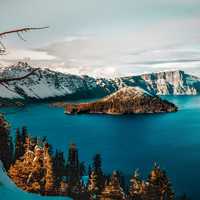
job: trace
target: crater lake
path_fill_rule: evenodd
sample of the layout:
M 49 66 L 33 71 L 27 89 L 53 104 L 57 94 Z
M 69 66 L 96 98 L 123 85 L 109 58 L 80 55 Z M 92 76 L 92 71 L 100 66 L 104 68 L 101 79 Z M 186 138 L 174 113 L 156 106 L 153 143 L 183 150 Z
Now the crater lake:
M 110 115 L 94 115 L 90 114 L 80 115 L 64 115 L 64 108 L 59 108 L 51 107 L 45 103 L 29 105 L 23 108 L 8 108 L 0 109 L 1 112 L 5 112 L 6 119 L 10 122 L 12 133 L 14 137 L 16 128 L 26 126 L 30 134 L 34 136 L 47 136 L 49 142 L 53 145 L 54 149 L 61 149 L 67 154 L 69 143 L 75 143 L 78 147 L 80 160 L 88 164 L 96 153 L 100 153 L 102 157 L 104 171 L 108 173 L 114 170 L 118 170 L 122 171 L 124 175 L 128 176 L 132 174 L 134 170 L 138 168 L 143 178 L 146 178 L 153 166 L 154 162 L 159 163 L 162 168 L 166 169 L 168 175 L 173 185 L 174 189 L 177 194 L 181 194 L 186 193 L 191 199 L 198 199 L 200 195 L 199 187 L 200 173 L 200 96 L 169 96 L 164 98 L 174 103 L 179 107 L 179 111 L 174 113 L 157 114 L 135 115 L 112 116 Z

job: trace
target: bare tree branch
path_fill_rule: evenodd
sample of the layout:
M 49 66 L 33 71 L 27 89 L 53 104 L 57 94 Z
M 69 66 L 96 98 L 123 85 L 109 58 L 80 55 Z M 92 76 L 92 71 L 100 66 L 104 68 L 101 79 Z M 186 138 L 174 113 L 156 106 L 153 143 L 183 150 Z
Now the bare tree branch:
M 12 81 L 21 80 L 26 78 L 30 76 L 36 71 L 40 68 L 36 68 L 29 73 L 23 76 L 19 77 L 12 78 L 8 78 L 0 79 L 0 84 L 5 83 Z
M 16 29 L 4 32 L 0 32 L 0 39 L 7 36 L 7 35 L 17 33 L 18 37 L 23 40 L 25 41 L 23 37 L 22 33 L 34 30 L 39 30 L 48 28 L 50 27 L 41 27 L 37 28 L 31 27 L 25 27 L 27 28 Z M 0 79 L 0 84 L 4 86 L 5 88 L 6 86 L 6 84 L 11 81 L 17 81 L 28 78 L 30 76 L 36 71 L 40 68 L 36 68 L 29 73 L 23 76 L 19 77 L 6 78 Z M 2 55 L 6 53 L 6 48 L 2 42 L 0 40 L 0 55 Z M 14 102 L 14 103 L 12 102 L 11 104 L 16 104 L 14 105 L 18 106 L 18 104 Z M 9 101 L 8 99 L 7 101 Z
M 17 33 L 21 33 L 30 31 L 35 30 L 40 30 L 50 28 L 48 27 L 38 27 L 40 28 L 36 27 L 37 28 L 31 27 L 25 27 L 27 28 L 16 29 L 4 32 L 2 32 L 0 33 L 0 37 L 5 36 L 9 34 Z
M 40 30 L 50 28 L 48 27 L 24 27 L 26 28 L 15 29 L 8 31 L 4 32 L 0 32 L 0 38 L 6 37 L 7 35 L 16 33 L 19 38 L 24 41 L 27 41 L 23 38 L 22 33 L 35 30 Z M 0 40 L 0 55 L 2 55 L 6 53 L 6 49 L 2 42 Z
M 21 33 L 30 31 L 35 30 L 40 30 L 45 29 L 50 27 L 25 27 L 27 28 L 14 29 L 9 31 L 3 32 L 0 33 L 0 38 L 1 38 L 10 34 L 17 33 L 18 37 L 21 39 L 25 41 L 21 34 Z M 0 84 L 6 83 L 12 81 L 25 79 L 26 78 L 33 74 L 37 69 L 38 71 L 38 68 L 36 68 L 26 75 L 21 77 L 12 78 L 8 78 L 0 79 Z M 0 40 L 0 55 L 4 54 L 6 52 L 6 48 L 2 42 Z

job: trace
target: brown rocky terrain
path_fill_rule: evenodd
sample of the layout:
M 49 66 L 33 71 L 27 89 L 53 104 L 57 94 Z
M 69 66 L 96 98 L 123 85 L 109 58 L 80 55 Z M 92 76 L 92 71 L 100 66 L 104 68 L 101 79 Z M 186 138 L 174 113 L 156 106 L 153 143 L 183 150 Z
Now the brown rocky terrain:
M 89 113 L 104 114 L 127 114 L 148 113 L 157 113 L 172 112 L 176 112 L 178 109 L 174 104 L 162 99 L 157 96 L 152 95 L 145 91 L 139 88 L 135 87 L 123 87 L 116 92 L 102 99 L 95 102 L 75 104 L 66 104 L 65 108 L 65 112 L 68 114 Z

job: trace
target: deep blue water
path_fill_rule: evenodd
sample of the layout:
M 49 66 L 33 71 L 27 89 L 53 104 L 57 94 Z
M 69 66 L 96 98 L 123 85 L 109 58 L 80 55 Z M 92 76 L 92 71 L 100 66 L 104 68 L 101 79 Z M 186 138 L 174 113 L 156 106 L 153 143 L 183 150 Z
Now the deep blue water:
M 13 132 L 18 127 L 26 125 L 31 134 L 36 136 L 47 135 L 49 141 L 55 148 L 59 148 L 67 152 L 69 143 L 76 143 L 79 149 L 80 159 L 84 161 L 90 161 L 95 153 L 101 153 L 103 160 L 103 169 L 107 172 L 117 169 L 122 171 L 127 175 L 131 174 L 135 168 L 139 168 L 142 175 L 146 177 L 151 169 L 154 162 L 159 163 L 167 172 L 177 193 L 186 193 L 193 199 L 199 199 L 200 193 L 199 187 L 200 175 L 200 96 L 188 97 L 183 96 L 179 97 L 166 97 L 179 106 L 180 111 L 176 113 L 147 115 L 134 115 L 118 116 L 96 115 L 64 115 L 63 108 L 52 108 L 45 104 L 31 105 L 13 114 L 8 114 L 6 117 L 12 125 Z M 16 111 L 13 107 L 12 109 L 6 109 L 6 111 Z

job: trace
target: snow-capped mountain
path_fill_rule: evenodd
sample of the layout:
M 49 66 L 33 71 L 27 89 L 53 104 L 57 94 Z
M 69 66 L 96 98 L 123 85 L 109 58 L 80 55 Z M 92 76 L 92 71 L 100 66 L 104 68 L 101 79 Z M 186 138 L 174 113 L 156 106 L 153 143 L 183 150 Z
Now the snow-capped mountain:
M 133 76 L 110 79 L 101 78 L 97 79 L 87 76 L 81 76 L 61 73 L 47 69 L 39 69 L 26 78 L 21 80 L 6 82 L 8 83 L 0 83 L 0 98 L 17 99 L 25 100 L 28 99 L 37 99 L 39 100 L 51 98 L 67 98 L 72 99 L 76 98 L 76 99 L 101 97 L 116 91 L 121 88 L 125 86 L 131 86 L 138 87 L 154 95 L 195 95 L 200 93 L 200 78 L 186 74 L 182 71 L 175 71 L 163 72 L 157 73 L 145 74 L 138 76 Z M 34 69 L 26 63 L 19 62 L 18 64 L 4 69 L 0 71 L 0 78 L 11 77 L 20 77 L 25 75 L 30 72 Z
M 14 99 L 12 98 L 21 99 L 44 99 L 54 97 L 59 97 L 70 96 L 75 97 L 77 94 L 81 97 L 85 95 L 89 97 L 89 92 L 95 89 L 97 90 L 101 88 L 97 83 L 96 79 L 86 76 L 79 76 L 52 71 L 48 69 L 39 69 L 28 77 L 22 80 L 13 81 L 6 83 L 0 84 L 0 97 Z M 0 73 L 0 77 L 21 77 L 31 72 L 34 68 L 30 67 L 28 64 L 19 62 L 17 65 L 6 68 Z M 100 91 L 97 92 L 100 93 Z
M 170 71 L 155 73 L 139 75 L 139 76 L 128 77 L 122 78 L 123 85 L 124 84 L 130 86 L 138 86 L 142 88 L 152 94 L 157 95 L 196 95 L 200 93 L 200 78 L 187 74 L 183 71 L 182 71 L 176 70 L 178 71 Z

